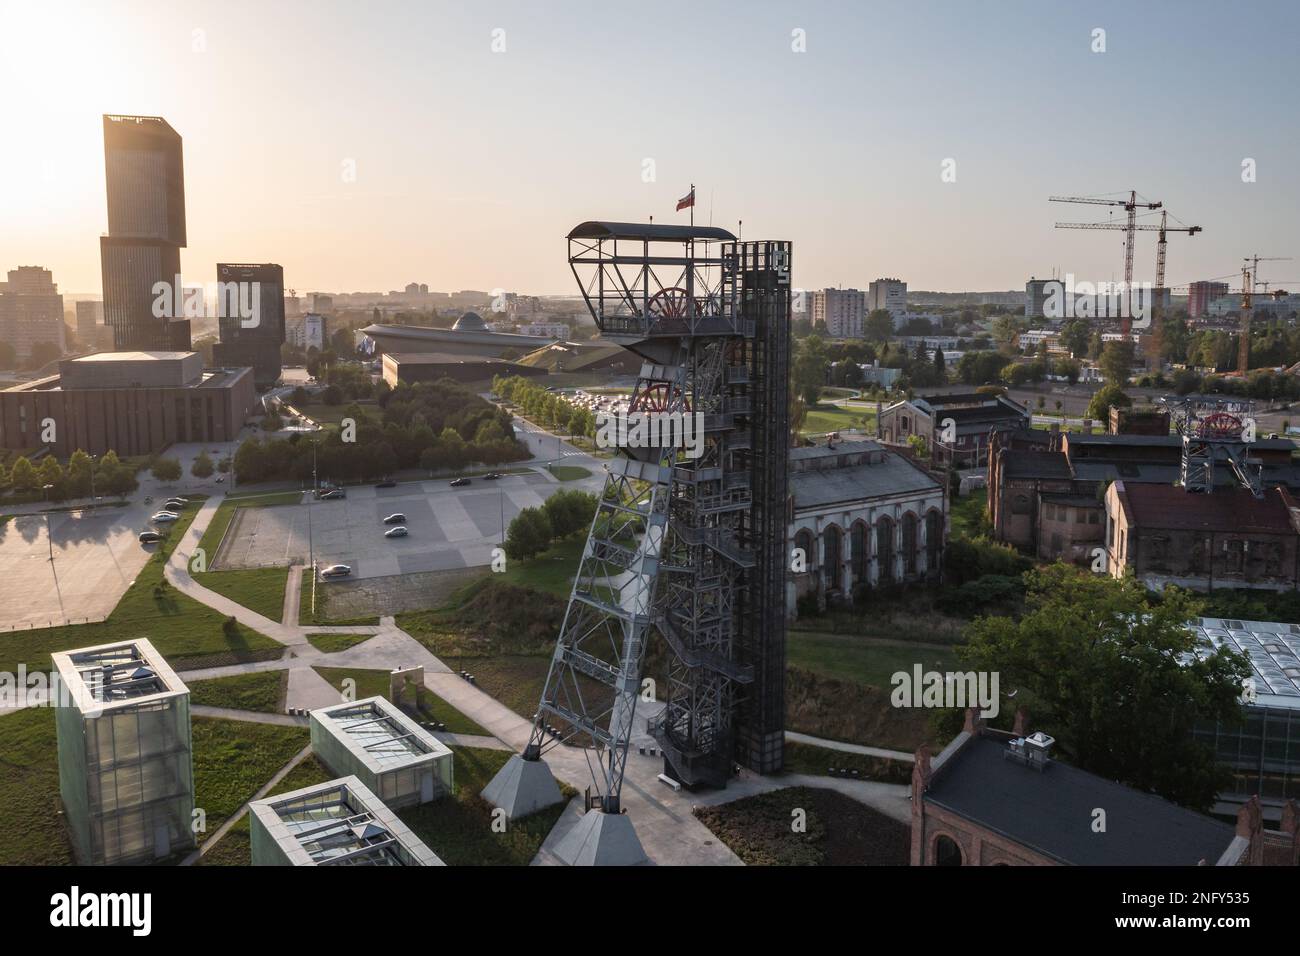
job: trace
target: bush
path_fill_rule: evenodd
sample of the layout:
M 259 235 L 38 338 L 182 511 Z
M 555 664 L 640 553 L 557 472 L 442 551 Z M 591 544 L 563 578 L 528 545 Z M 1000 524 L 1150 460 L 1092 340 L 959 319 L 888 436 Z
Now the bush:
M 542 509 L 531 507 L 522 510 L 510 524 L 505 544 L 506 555 L 513 560 L 527 560 L 546 550 L 550 544 L 552 536 L 551 524 L 546 514 Z
M 1025 592 L 1025 585 L 1021 577 L 996 574 L 987 574 L 973 580 L 969 580 L 957 587 L 943 592 L 936 603 L 938 608 L 946 613 L 971 618 L 989 609 L 1010 610 L 1014 605 L 1018 605 Z
M 981 536 L 970 539 L 956 538 L 950 539 L 944 558 L 945 575 L 948 585 L 959 585 L 990 575 L 1017 578 L 1032 568 L 1034 562 L 1009 546 Z

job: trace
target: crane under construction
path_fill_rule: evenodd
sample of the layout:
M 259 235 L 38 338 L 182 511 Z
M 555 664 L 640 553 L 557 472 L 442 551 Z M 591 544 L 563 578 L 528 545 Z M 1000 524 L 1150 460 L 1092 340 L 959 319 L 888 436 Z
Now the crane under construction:
M 643 358 L 627 417 L 654 415 L 693 421 L 704 437 L 687 452 L 660 429 L 653 441 L 633 441 L 634 429 L 621 432 L 579 565 L 527 747 L 507 763 L 482 794 L 512 819 L 561 800 L 543 756 L 566 744 L 584 748 L 593 783 L 584 817 L 555 845 L 556 856 L 569 864 L 625 864 L 645 861 L 644 852 L 620 801 L 638 699 L 660 703 L 641 681 L 646 645 L 657 635 L 670 653 L 664 704 L 647 727 L 664 753 L 664 776 L 678 786 L 724 786 L 737 763 L 763 773 L 781 770 L 784 741 L 785 595 L 791 243 L 780 241 L 742 242 L 721 228 L 592 221 L 568 233 L 570 267 L 603 338 L 628 348 Z
M 1156 268 L 1150 317 L 1146 322 L 1150 329 L 1150 340 L 1146 349 L 1148 366 L 1158 366 L 1162 344 L 1161 314 L 1165 298 L 1170 292 L 1165 286 L 1167 251 L 1167 237 L 1169 233 L 1185 233 L 1191 237 L 1204 230 L 1201 226 L 1168 225 L 1168 210 L 1161 207 L 1159 224 L 1135 223 L 1135 216 L 1131 215 L 1128 224 L 1110 222 L 1090 223 L 1056 222 L 1056 228 L 1098 230 L 1124 230 L 1127 234 L 1126 242 L 1130 251 L 1133 235 L 1138 231 L 1158 231 Z M 1131 333 L 1132 315 L 1127 313 L 1121 318 L 1122 332 L 1126 337 Z M 1126 269 L 1131 263 L 1131 252 L 1126 252 Z M 1126 279 L 1127 287 L 1131 289 L 1131 281 Z

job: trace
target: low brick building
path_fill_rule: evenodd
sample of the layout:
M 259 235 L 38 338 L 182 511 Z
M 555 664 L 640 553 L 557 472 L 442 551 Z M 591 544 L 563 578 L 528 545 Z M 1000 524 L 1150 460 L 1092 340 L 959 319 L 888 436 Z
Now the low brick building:
M 199 354 L 192 352 L 109 352 L 63 362 L 58 374 L 0 391 L 0 448 L 22 450 L 49 446 L 56 457 L 66 458 L 79 449 L 96 456 L 111 449 L 121 456 L 152 455 L 177 442 L 225 442 L 236 438 L 245 421 L 259 410 L 251 368 L 204 369 Z M 47 425 L 53 424 L 53 440 L 46 442 Z
M 1241 808 L 1234 826 L 1071 766 L 1051 757 L 1051 738 L 1036 734 L 1025 737 L 1023 712 L 1012 734 L 987 729 L 972 709 L 964 729 L 938 756 L 932 758 L 928 746 L 917 750 L 912 780 L 911 865 L 987 866 L 1008 865 L 1179 866 L 1300 865 L 1300 806 L 1293 799 L 1285 806 L 1280 831 L 1264 830 L 1257 797 Z
M 937 466 L 946 466 L 950 461 L 960 468 L 978 468 L 987 464 L 991 438 L 996 431 L 1030 427 L 1030 415 L 1027 409 L 1003 395 L 975 393 L 922 396 L 897 403 L 883 410 L 879 418 L 879 436 L 886 442 L 905 444 L 913 435 L 921 438 Z M 950 421 L 951 429 L 944 428 Z
M 1169 584 L 1200 591 L 1247 588 L 1282 590 L 1300 589 L 1300 505 L 1284 487 L 1267 488 L 1259 500 L 1246 488 L 1220 489 L 1211 494 L 1194 494 L 1175 486 L 1115 481 L 1106 492 L 1106 569 L 1114 578 L 1131 574 L 1155 590 Z

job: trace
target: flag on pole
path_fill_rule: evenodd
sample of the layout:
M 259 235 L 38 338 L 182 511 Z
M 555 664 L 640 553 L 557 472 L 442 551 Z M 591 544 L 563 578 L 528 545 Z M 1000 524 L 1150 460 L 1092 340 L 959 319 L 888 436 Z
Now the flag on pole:
M 679 200 L 676 206 L 676 211 L 680 211 L 687 208 L 693 208 L 695 204 L 695 187 L 692 185 L 690 192 L 686 196 Z

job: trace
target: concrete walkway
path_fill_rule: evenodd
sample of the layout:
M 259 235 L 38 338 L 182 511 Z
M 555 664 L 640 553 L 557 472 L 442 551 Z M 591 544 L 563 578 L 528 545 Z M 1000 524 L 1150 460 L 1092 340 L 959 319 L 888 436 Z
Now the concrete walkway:
M 312 707 L 317 693 L 326 704 L 339 699 L 337 692 L 311 669 L 316 666 L 380 669 L 424 665 L 425 687 L 486 730 L 492 737 L 439 734 L 448 743 L 522 751 L 530 738 L 531 723 L 454 672 L 396 624 L 394 617 L 382 617 L 378 627 L 304 627 L 297 625 L 286 604 L 284 621 L 274 622 L 195 583 L 187 571 L 187 560 L 216 511 L 216 500 L 206 501 L 166 568 L 168 580 L 182 592 L 285 645 L 288 653 L 278 660 L 247 663 L 183 672 L 187 680 L 288 669 L 291 697 L 305 702 L 290 705 Z M 694 794 L 670 789 L 657 779 L 664 766 L 660 757 L 643 756 L 633 751 L 627 760 L 621 801 L 651 862 L 660 865 L 739 865 L 741 860 L 693 815 L 692 806 L 717 804 L 792 786 L 812 786 L 838 790 L 898 819 L 910 819 L 906 786 L 800 775 L 759 776 L 745 772 L 724 790 Z M 592 784 L 589 752 L 560 744 L 544 754 L 553 775 L 582 793 Z M 370 633 L 373 637 L 344 651 L 327 654 L 311 646 L 306 637 L 307 632 Z M 580 819 L 581 800 L 571 801 L 533 861 L 543 865 L 556 862 L 550 848 Z M 909 755 L 872 748 L 851 751 L 898 759 L 911 759 Z M 242 716 L 244 711 L 239 718 L 278 723 L 281 715 Z M 834 744 L 807 737 L 805 742 L 827 747 Z M 636 723 L 644 726 L 644 714 L 639 709 Z M 326 687 L 331 700 L 324 701 Z
M 811 745 L 826 749 L 855 754 L 891 759 L 914 764 L 915 759 L 914 754 L 893 750 L 849 743 L 816 737 L 791 731 L 785 731 L 785 741 Z

